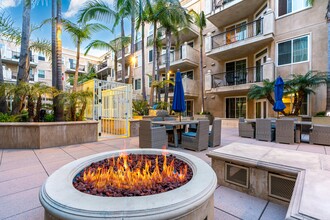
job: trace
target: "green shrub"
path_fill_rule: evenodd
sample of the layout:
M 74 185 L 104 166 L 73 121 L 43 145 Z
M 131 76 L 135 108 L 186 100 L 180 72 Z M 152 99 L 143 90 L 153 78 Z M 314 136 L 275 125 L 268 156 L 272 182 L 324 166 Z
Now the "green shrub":
M 326 112 L 324 111 L 320 111 L 322 112 L 318 112 L 314 115 L 317 117 L 325 117 L 326 116 Z
M 171 105 L 167 102 L 161 102 L 163 101 L 159 102 L 158 101 L 156 109 L 159 110 L 167 110 L 167 108 Z
M 29 118 L 28 117 L 28 111 L 24 109 L 25 110 L 22 110 L 20 115 L 17 115 L 20 119 L 21 122 L 28 122 Z
M 133 108 L 133 114 L 136 115 L 141 115 L 139 116 L 148 115 L 149 113 L 149 106 L 147 101 L 141 100 L 135 100 L 132 102 Z
M 54 122 L 55 120 L 55 116 L 52 114 L 46 114 L 44 118 L 44 121 L 47 122 Z
M 19 117 L 15 116 L 14 116 L 7 114 L 0 113 L 0 122 L 17 122 L 19 121 Z

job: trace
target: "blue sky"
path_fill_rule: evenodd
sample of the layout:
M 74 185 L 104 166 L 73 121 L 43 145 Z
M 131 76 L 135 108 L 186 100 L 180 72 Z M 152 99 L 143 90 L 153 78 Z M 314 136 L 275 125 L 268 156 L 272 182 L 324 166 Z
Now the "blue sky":
M 0 0 L 0 6 L 6 13 L 10 15 L 15 22 L 15 25 L 20 28 L 21 28 L 23 6 L 22 8 L 22 0 Z M 46 0 L 41 1 L 32 9 L 31 16 L 31 22 L 34 24 L 40 24 L 44 20 L 51 17 L 51 0 Z M 75 23 L 76 20 L 76 14 L 83 5 L 87 0 L 62 0 L 62 14 L 65 18 L 70 20 Z M 85 41 L 83 44 L 83 50 L 88 43 L 92 40 L 96 39 L 101 40 L 108 42 L 116 36 L 119 36 L 120 33 L 119 24 L 113 35 L 108 31 L 99 32 L 93 35 L 90 40 Z M 37 31 L 32 34 L 32 39 L 38 38 L 50 40 L 51 36 L 51 32 L 50 25 L 46 25 L 41 29 Z M 63 47 L 75 50 L 75 46 L 72 41 L 70 37 L 67 33 L 63 32 Z M 89 54 L 99 56 L 107 51 L 92 50 Z M 130 33 L 130 25 L 126 22 L 129 25 L 125 25 L 125 33 L 128 34 Z M 109 2 L 112 0 L 104 0 Z

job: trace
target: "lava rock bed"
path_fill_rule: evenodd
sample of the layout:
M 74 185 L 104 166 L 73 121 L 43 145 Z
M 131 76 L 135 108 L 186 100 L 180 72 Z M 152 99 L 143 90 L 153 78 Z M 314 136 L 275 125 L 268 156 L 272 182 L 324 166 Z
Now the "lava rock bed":
M 109 169 L 114 159 L 116 162 L 119 157 L 109 158 L 93 163 L 77 174 L 73 181 L 73 186 L 81 192 L 93 195 L 107 197 L 122 197 L 143 196 L 156 194 L 169 191 L 177 188 L 185 184 L 190 181 L 193 175 L 193 171 L 188 164 L 172 155 L 167 155 L 167 165 L 169 165 L 173 159 L 174 161 L 174 172 L 179 172 L 183 167 L 187 166 L 187 172 L 185 180 L 181 182 L 177 181 L 173 182 L 169 181 L 157 182 L 154 183 L 151 188 L 144 188 L 132 190 L 126 189 L 122 189 L 118 188 L 108 185 L 102 189 L 95 187 L 93 183 L 88 183 L 83 180 L 83 175 L 86 170 L 96 171 L 99 167 L 103 167 Z M 153 172 L 156 166 L 156 157 L 158 157 L 158 164 L 160 172 L 163 170 L 164 158 L 162 155 L 150 155 L 132 154 L 128 154 L 128 166 L 130 170 L 134 170 L 138 168 L 143 168 L 145 165 L 145 159 L 150 160 L 151 162 L 150 172 Z M 112 167 L 115 171 L 118 169 L 116 165 Z M 123 165 L 123 161 L 121 161 L 121 165 Z

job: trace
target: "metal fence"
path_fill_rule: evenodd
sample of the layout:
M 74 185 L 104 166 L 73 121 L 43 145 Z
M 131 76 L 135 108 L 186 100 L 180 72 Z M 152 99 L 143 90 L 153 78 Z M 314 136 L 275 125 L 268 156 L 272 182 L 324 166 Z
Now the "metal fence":
M 216 88 L 224 86 L 230 86 L 243 84 L 257 82 L 262 82 L 263 80 L 263 67 L 262 65 L 260 66 L 250 67 L 250 68 L 233 71 L 229 71 L 221 73 L 217 73 L 212 75 L 212 88 Z

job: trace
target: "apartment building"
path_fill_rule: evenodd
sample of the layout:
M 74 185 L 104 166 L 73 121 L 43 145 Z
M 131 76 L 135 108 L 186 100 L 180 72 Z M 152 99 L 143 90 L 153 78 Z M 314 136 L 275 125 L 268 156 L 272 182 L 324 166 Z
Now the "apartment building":
M 114 81 L 113 59 L 112 52 L 108 52 L 100 57 L 97 56 L 80 54 L 79 74 L 87 74 L 89 66 L 93 66 L 95 68 L 97 76 L 100 79 Z M 4 80 L 8 82 L 16 82 L 18 69 L 18 65 L 20 54 L 20 46 L 13 43 L 9 41 L 4 39 L 0 39 L 0 46 L 2 57 L 2 65 L 4 76 Z M 31 51 L 30 58 L 30 66 L 31 66 L 29 82 L 31 83 L 38 82 L 43 82 L 50 86 L 52 85 L 52 77 L 51 60 L 43 54 Z M 76 51 L 64 48 L 62 50 L 62 69 L 64 84 L 67 88 L 70 86 L 67 80 L 69 76 L 75 74 L 76 64 Z
M 275 116 L 270 104 L 266 100 L 248 100 L 247 95 L 250 86 L 254 84 L 262 85 L 262 80 L 267 79 L 273 81 L 278 75 L 287 80 L 292 73 L 303 74 L 310 70 L 327 71 L 327 52 L 328 44 L 327 25 L 325 16 L 327 1 L 315 1 L 312 7 L 304 0 L 215 0 L 204 0 L 204 9 L 208 23 L 207 27 L 204 32 L 205 36 L 205 65 L 204 72 L 205 76 L 206 108 L 216 116 L 224 118 L 237 118 L 241 117 L 252 118 L 260 118 Z M 316 93 L 306 96 L 300 113 L 302 115 L 313 115 L 320 111 L 324 111 L 326 107 L 326 86 L 322 86 L 315 90 Z M 292 110 L 293 97 L 289 95 L 283 98 L 287 111 Z

